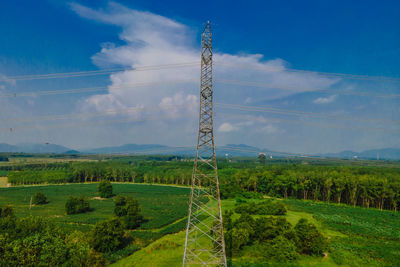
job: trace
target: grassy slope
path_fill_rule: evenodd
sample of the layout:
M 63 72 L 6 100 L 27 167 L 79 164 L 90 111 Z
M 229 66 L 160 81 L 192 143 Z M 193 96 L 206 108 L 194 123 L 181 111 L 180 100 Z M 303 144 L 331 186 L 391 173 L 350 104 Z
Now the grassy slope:
M 327 256 L 322 258 L 316 257 L 302 256 L 298 262 L 300 266 L 378 266 L 400 266 L 400 240 L 397 239 L 400 234 L 400 215 L 397 213 L 339 205 L 297 200 L 284 200 L 289 208 L 286 218 L 293 226 L 301 218 L 306 218 L 317 226 L 330 241 L 330 249 Z M 176 234 L 164 236 L 147 247 L 116 263 L 111 266 L 181 266 L 185 231 Z M 234 200 L 223 200 L 223 210 L 234 208 Z M 239 261 L 247 263 L 251 260 L 245 257 L 235 260 L 235 266 L 240 266 Z
M 81 230 L 85 230 L 89 228 L 99 221 L 107 219 L 113 216 L 114 203 L 112 199 L 94 199 L 97 195 L 97 184 L 72 184 L 68 185 L 35 186 L 27 187 L 22 187 L 0 188 L 0 206 L 9 205 L 13 206 L 17 216 L 21 217 L 31 215 L 37 216 L 38 215 L 51 218 L 65 227 L 73 228 L 77 227 Z M 125 195 L 130 195 L 139 200 L 142 207 L 143 214 L 148 221 L 142 225 L 142 229 L 151 229 L 163 227 L 174 222 L 180 218 L 186 216 L 189 189 L 185 188 L 171 187 L 137 184 L 113 184 L 114 194 Z M 95 209 L 89 213 L 66 216 L 64 207 L 67 197 L 71 195 L 78 196 L 84 195 L 90 199 L 90 206 Z M 29 210 L 30 198 L 38 191 L 44 193 L 50 202 L 50 204 L 34 206 Z
M 1 177 L 1 172 L 0 174 L 0 187 L 6 187 L 8 183 L 8 178 L 6 177 Z

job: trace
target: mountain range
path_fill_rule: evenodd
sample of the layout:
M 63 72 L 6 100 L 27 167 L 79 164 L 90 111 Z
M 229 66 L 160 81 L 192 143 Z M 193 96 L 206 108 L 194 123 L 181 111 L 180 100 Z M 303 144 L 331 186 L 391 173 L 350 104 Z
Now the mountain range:
M 80 151 L 74 150 L 64 146 L 55 144 L 40 144 L 24 143 L 15 145 L 11 145 L 6 143 L 0 143 L 0 152 L 23 153 L 43 153 L 66 154 L 76 154 L 80 153 L 87 154 L 145 154 L 174 155 L 191 156 L 195 154 L 195 147 L 173 147 L 156 144 L 127 144 L 119 146 L 99 147 L 101 148 L 85 149 Z M 337 153 L 315 154 L 317 156 L 326 158 L 363 159 L 375 159 L 396 160 L 400 160 L 400 149 L 392 148 L 386 148 L 382 149 L 367 150 L 360 152 L 348 151 L 344 151 Z M 216 146 L 216 152 L 217 156 L 225 157 L 238 156 L 248 156 L 253 157 L 258 155 L 258 153 L 264 153 L 269 157 L 277 157 L 294 156 L 290 153 L 276 152 L 265 149 L 260 149 L 260 148 L 243 144 L 228 144 L 224 146 Z

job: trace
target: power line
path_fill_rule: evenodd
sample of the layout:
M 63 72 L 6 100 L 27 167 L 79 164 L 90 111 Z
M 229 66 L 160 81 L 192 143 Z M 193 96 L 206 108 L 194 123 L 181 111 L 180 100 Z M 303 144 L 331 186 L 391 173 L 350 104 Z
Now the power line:
M 190 79 L 185 80 L 171 80 L 160 82 L 133 83 L 123 84 L 119 86 L 104 86 L 94 87 L 80 88 L 72 89 L 56 90 L 52 90 L 32 92 L 25 92 L 6 94 L 0 94 L 0 98 L 6 98 L 27 97 L 45 96 L 49 95 L 70 94 L 81 93 L 101 91 L 108 90 L 113 90 L 128 89 L 132 88 L 149 86 L 162 85 L 171 85 L 175 84 L 193 82 L 198 80 Z
M 327 118 L 344 120 L 364 122 L 372 122 L 393 123 L 400 126 L 400 120 L 388 120 L 380 118 L 369 118 L 367 119 L 350 116 L 331 115 L 322 113 L 310 112 L 291 110 L 282 109 L 269 107 L 253 106 L 234 104 L 216 102 L 215 105 L 223 108 L 243 110 L 265 112 L 286 115 L 299 116 L 303 116 L 319 118 Z
M 199 66 L 201 62 L 184 62 L 186 63 L 167 64 L 159 65 L 143 66 L 139 66 L 132 69 L 122 68 L 115 68 L 99 70 L 87 71 L 70 72 L 60 73 L 44 74 L 26 75 L 12 76 L 8 76 L 4 78 L 0 78 L 0 81 L 14 80 L 18 81 L 23 80 L 52 79 L 59 78 L 66 78 L 88 76 L 93 76 L 110 74 L 123 71 L 128 71 L 132 72 L 137 71 L 144 71 L 161 70 L 173 68 L 178 68 L 195 66 Z
M 149 86 L 171 84 L 183 83 L 190 82 L 199 82 L 194 79 L 189 79 L 187 80 L 173 80 L 162 82 L 133 83 L 127 84 L 122 84 L 119 86 L 105 86 L 91 87 L 70 89 L 56 90 L 51 90 L 31 92 L 20 92 L 16 93 L 0 94 L 0 98 L 32 97 L 53 95 L 68 94 L 82 93 L 102 91 L 109 90 L 114 90 L 127 89 L 131 88 Z M 357 92 L 341 91 L 326 89 L 309 89 L 304 92 L 314 92 L 327 93 L 347 95 L 352 95 L 372 97 L 385 98 L 396 98 L 400 97 L 400 94 L 376 94 Z M 246 86 L 257 87 L 269 89 L 292 90 L 297 90 L 296 88 L 274 87 L 268 86 L 262 83 L 251 82 L 232 80 L 218 79 L 213 80 L 217 83 Z
M 242 64 L 225 63 L 221 61 L 220 62 L 213 63 L 217 66 L 226 67 L 231 67 L 243 69 L 249 69 L 258 70 L 266 72 L 288 72 L 299 73 L 314 74 L 329 77 L 335 78 L 352 79 L 362 80 L 377 81 L 381 81 L 400 82 L 400 78 L 394 77 L 381 76 L 359 75 L 352 74 L 336 73 L 324 72 L 305 70 L 294 69 L 276 68 L 268 66 L 251 66 Z
M 349 95 L 364 96 L 368 97 L 387 98 L 396 98 L 400 97 L 400 94 L 378 94 L 358 92 L 354 92 L 341 90 L 325 89 L 312 88 L 304 89 L 300 92 L 299 88 L 295 88 L 270 86 L 266 85 L 263 83 L 244 81 L 233 80 L 221 79 L 216 79 L 217 84 L 218 83 L 234 85 L 246 86 L 263 88 L 270 89 L 277 89 L 291 91 L 297 91 L 298 93 L 310 92 L 314 92 L 330 94 Z
M 276 122 L 280 123 L 282 122 L 292 124 L 304 125 L 315 126 L 323 128 L 330 128 L 350 130 L 367 131 L 380 131 L 384 133 L 400 133 L 400 130 L 384 128 L 366 127 L 349 126 L 341 125 L 337 124 L 312 122 L 308 121 L 300 120 L 280 119 L 272 118 L 264 119 L 264 118 L 261 120 L 268 122 Z M 235 115 L 224 113 L 224 117 L 229 116 L 227 117 L 238 118 L 242 118 L 247 120 L 251 119 L 256 120 L 261 118 L 254 118 L 254 116 L 248 116 L 236 114 Z M 236 108 L 239 110 L 246 111 L 251 111 L 253 110 L 248 110 Z M 221 112 L 218 113 L 221 114 Z

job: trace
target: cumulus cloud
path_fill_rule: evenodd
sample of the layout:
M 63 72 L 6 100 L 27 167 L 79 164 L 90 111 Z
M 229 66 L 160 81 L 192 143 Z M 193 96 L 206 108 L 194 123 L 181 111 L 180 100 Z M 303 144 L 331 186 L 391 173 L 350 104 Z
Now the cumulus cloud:
M 7 76 L 0 73 L 0 89 L 6 89 L 6 86 L 9 85 L 15 86 L 16 84 L 16 80 L 8 77 Z
M 238 129 L 239 128 L 235 126 L 230 123 L 226 122 L 223 123 L 218 127 L 218 131 L 221 132 L 228 132 L 237 131 Z
M 336 95 L 332 95 L 328 97 L 320 97 L 314 100 L 313 103 L 318 104 L 327 104 L 331 103 L 335 101 L 337 96 Z
M 172 19 L 149 12 L 136 10 L 112 2 L 104 9 L 94 9 L 75 3 L 71 4 L 71 9 L 83 18 L 120 27 L 119 39 L 123 42 L 118 44 L 108 42 L 101 44 L 100 51 L 92 56 L 92 62 L 101 68 L 118 67 L 126 67 L 127 70 L 110 74 L 110 83 L 107 94 L 99 94 L 88 97 L 79 103 L 79 109 L 99 111 L 139 107 L 136 111 L 127 115 L 146 121 L 147 131 L 154 132 L 163 123 L 170 128 L 183 129 L 188 132 L 195 132 L 197 123 L 200 70 L 200 45 L 196 43 L 198 33 L 186 25 Z M 265 60 L 262 54 L 231 54 L 220 52 L 214 52 L 214 101 L 236 104 L 255 104 L 259 101 L 283 98 L 294 94 L 329 88 L 338 82 L 338 78 L 327 78 L 314 73 L 289 71 L 289 63 L 280 58 Z M 225 133 L 245 130 L 253 121 L 241 122 L 233 121 L 222 123 L 218 128 L 218 132 Z M 164 66 L 189 62 L 188 66 L 176 68 L 168 67 L 159 67 L 155 69 L 143 69 L 142 66 Z M 174 132 L 170 141 L 180 145 L 183 140 Z M 264 132 L 271 133 L 275 130 L 264 125 L 258 128 L 267 127 Z M 246 81 L 257 85 L 248 84 Z
M 279 130 L 276 126 L 269 124 L 261 128 L 261 131 L 267 134 L 273 134 L 278 132 Z
M 191 29 L 180 22 L 149 12 L 134 10 L 112 2 L 106 9 L 96 10 L 74 3 L 70 7 L 81 17 L 121 27 L 122 31 L 118 36 L 125 44 L 119 45 L 111 43 L 104 43 L 100 51 L 92 57 L 93 62 L 100 67 L 123 66 L 134 69 L 143 66 L 151 66 L 182 63 L 200 63 L 199 46 L 193 44 L 196 39 Z M 215 76 L 220 77 L 216 81 L 216 98 L 221 97 L 230 102 L 243 103 L 243 99 L 248 99 L 247 104 L 252 99 L 258 99 L 265 97 L 273 98 L 286 96 L 295 93 L 309 91 L 328 87 L 337 81 L 335 79 L 327 78 L 311 73 L 299 73 L 286 71 L 288 63 L 281 59 L 277 59 L 265 61 L 262 54 L 246 54 L 236 55 L 224 53 L 215 53 L 214 58 L 216 63 Z M 108 96 L 92 96 L 85 102 L 86 108 L 100 109 L 113 106 L 118 107 L 134 105 L 139 103 L 145 106 L 152 105 L 178 93 L 185 99 L 190 95 L 197 95 L 199 75 L 199 65 L 194 67 L 172 68 L 150 71 L 123 71 L 110 75 L 111 84 L 109 88 Z M 231 79 L 256 82 L 264 84 L 271 90 L 265 95 L 265 89 L 252 91 L 252 98 L 248 98 L 249 93 L 246 86 L 227 84 L 226 81 Z M 137 83 L 161 83 L 156 86 L 144 86 L 131 88 L 127 90 L 114 89 L 127 84 Z M 193 81 L 183 85 L 174 83 L 183 80 Z M 234 95 L 229 91 L 235 90 Z

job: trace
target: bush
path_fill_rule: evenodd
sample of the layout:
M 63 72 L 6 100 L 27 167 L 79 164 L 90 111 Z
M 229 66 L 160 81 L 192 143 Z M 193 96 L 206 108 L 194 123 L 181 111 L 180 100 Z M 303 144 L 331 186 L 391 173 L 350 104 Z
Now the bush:
M 7 206 L 2 208 L 0 206 L 0 218 L 8 218 L 6 217 L 10 218 L 15 216 L 14 215 L 13 210 L 11 206 Z
M 114 212 L 116 216 L 120 217 L 122 221 L 123 221 L 126 228 L 127 229 L 135 229 L 140 226 L 143 221 L 143 216 L 139 213 L 141 212 L 141 208 L 137 200 L 136 200 L 131 197 L 128 197 L 118 196 L 114 199 L 115 205 L 115 207 Z
M 68 235 L 53 223 L 38 216 L 22 218 L 0 218 L 0 266 L 106 266 L 105 262 L 100 253 L 93 251 L 86 241 L 86 237 L 83 233 L 77 232 Z
M 259 249 L 263 258 L 267 259 L 271 259 L 278 262 L 288 262 L 293 261 L 297 259 L 299 255 L 296 251 L 296 246 L 294 242 L 282 236 L 277 236 L 277 237 L 273 239 L 269 242 L 261 245 Z
M 284 218 L 280 217 L 279 218 L 271 217 L 262 217 L 257 219 L 256 218 L 254 229 L 254 237 L 257 241 L 262 242 L 267 242 L 279 236 L 284 236 L 288 238 L 293 238 L 294 236 L 293 232 L 291 228 L 291 224 Z
M 67 200 L 66 204 L 65 205 L 66 212 L 68 215 L 73 214 L 83 213 L 87 212 L 91 210 L 89 204 L 88 200 L 84 197 L 74 197 L 70 196 Z
M 300 253 L 311 255 L 322 255 L 324 250 L 327 248 L 327 241 L 313 224 L 308 222 L 307 219 L 301 218 L 294 228 L 296 239 L 296 245 Z
M 258 203 L 250 202 L 249 203 L 243 202 L 239 202 L 240 204 L 235 207 L 235 212 L 238 213 L 247 213 L 257 215 L 285 215 L 286 213 L 286 209 L 284 204 L 280 202 L 272 200 L 266 200 Z
M 48 202 L 46 197 L 43 193 L 39 192 L 38 192 L 34 195 L 33 200 L 33 204 L 38 205 L 47 204 Z
M 124 227 L 119 219 L 113 219 L 97 223 L 92 231 L 90 241 L 91 246 L 98 252 L 112 252 L 123 247 L 125 238 L 124 237 Z
M 113 191 L 112 184 L 107 180 L 102 180 L 98 185 L 98 191 L 101 198 L 109 198 L 113 196 Z

